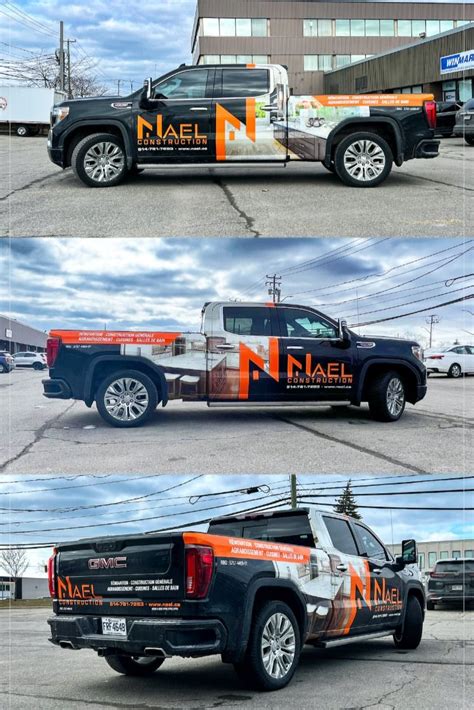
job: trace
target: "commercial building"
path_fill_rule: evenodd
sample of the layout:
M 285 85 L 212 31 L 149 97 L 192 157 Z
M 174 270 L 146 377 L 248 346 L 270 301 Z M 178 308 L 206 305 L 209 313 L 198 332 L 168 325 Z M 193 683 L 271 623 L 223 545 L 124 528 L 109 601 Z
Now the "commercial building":
M 46 348 L 47 334 L 44 332 L 31 327 L 16 320 L 8 318 L 7 316 L 0 315 L 0 350 L 8 351 L 13 354 L 20 351 L 26 351 L 43 352 Z
M 390 50 L 373 57 L 325 74 L 324 79 L 324 93 L 393 93 L 433 93 L 436 100 L 464 102 L 473 97 L 474 61 L 474 24 L 471 24 L 444 32 L 433 38 L 420 39 L 406 47 Z M 468 61 L 461 63 L 455 59 L 466 52 Z
M 295 1 L 287 0 L 198 0 L 192 36 L 192 55 L 195 64 L 242 63 L 276 63 L 288 66 L 290 86 L 297 94 L 315 94 L 324 92 L 324 73 L 335 70 L 373 55 L 377 55 L 460 27 L 474 20 L 474 5 L 460 2 L 424 3 L 371 2 L 344 0 L 329 2 L 318 0 Z
M 437 560 L 456 558 L 467 558 L 474 559 L 474 539 L 460 539 L 457 540 L 421 542 L 417 542 L 418 556 L 418 564 L 422 572 L 426 572 L 432 569 Z M 396 556 L 401 554 L 401 544 L 387 545 L 391 552 Z
M 41 578 L 23 577 L 15 579 L 7 576 L 0 576 L 0 600 L 13 599 L 22 599 L 27 600 L 49 598 L 49 590 L 47 578 Z

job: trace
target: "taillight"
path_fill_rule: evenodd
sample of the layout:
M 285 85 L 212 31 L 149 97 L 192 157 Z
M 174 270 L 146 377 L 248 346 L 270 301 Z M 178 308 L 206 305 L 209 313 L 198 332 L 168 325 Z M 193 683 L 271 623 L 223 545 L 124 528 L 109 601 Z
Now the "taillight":
M 51 337 L 47 339 L 46 361 L 49 368 L 53 367 L 56 360 L 58 354 L 61 341 L 59 338 Z
M 214 555 L 212 547 L 197 546 L 189 546 L 185 547 L 186 572 L 186 595 L 188 598 L 201 599 L 207 595 L 212 577 L 214 566 Z
M 436 101 L 426 101 L 424 104 L 424 108 L 427 119 L 429 125 L 432 129 L 436 128 L 436 120 L 437 116 Z
M 438 360 L 442 360 L 444 357 L 444 355 L 431 355 L 427 357 L 429 358 L 427 359 Z
M 53 555 L 49 559 L 47 564 L 48 582 L 49 592 L 51 597 L 55 599 L 56 591 L 55 569 L 56 565 L 55 563 L 57 552 L 58 551 L 54 550 Z

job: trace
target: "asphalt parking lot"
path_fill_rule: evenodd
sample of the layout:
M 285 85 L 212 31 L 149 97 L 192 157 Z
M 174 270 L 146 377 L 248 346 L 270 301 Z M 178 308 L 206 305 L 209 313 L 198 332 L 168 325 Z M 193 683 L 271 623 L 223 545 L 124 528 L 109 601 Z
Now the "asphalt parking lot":
M 474 422 L 474 377 L 452 380 L 442 376 L 429 377 L 427 397 L 415 406 L 409 405 L 398 423 L 379 423 L 370 419 L 367 407 L 343 409 L 317 408 L 238 408 L 208 409 L 204 403 L 184 403 L 173 400 L 165 409 L 159 408 L 148 424 L 138 429 L 121 430 L 107 426 L 94 408 L 88 409 L 83 403 L 70 400 L 48 400 L 43 397 L 41 381 L 48 373 L 19 369 L 0 376 L 0 395 L 4 404 L 0 422 L 3 447 L 0 451 L 0 473 L 95 473 L 99 460 L 101 473 L 232 473 L 262 473 L 285 474 L 289 472 L 334 473 L 472 472 L 474 468 L 472 437 Z
M 72 652 L 53 647 L 47 640 L 49 628 L 45 622 L 50 612 L 46 609 L 0 610 L 3 652 L 0 656 L 0 704 L 8 710 L 82 708 L 152 709 L 179 708 L 202 710 L 209 708 L 325 708 L 329 710 L 364 710 L 377 707 L 381 710 L 419 710 L 423 708 L 455 708 L 459 710 L 470 708 L 474 690 L 474 611 L 447 609 L 427 613 L 422 643 L 416 651 L 397 651 L 390 638 L 324 650 L 305 647 L 294 679 L 288 687 L 275 693 L 260 694 L 248 689 L 237 678 L 231 666 L 222 664 L 217 656 L 200 659 L 167 659 L 159 671 L 150 678 L 134 678 L 117 675 L 91 651 Z
M 109 189 L 89 189 L 76 180 L 70 169 L 64 172 L 48 160 L 45 137 L 23 139 L 0 135 L 0 159 L 4 167 L 0 184 L 0 208 L 1 234 L 11 236 L 80 236 L 85 237 L 128 236 L 350 236 L 354 237 L 387 236 L 463 236 L 473 233 L 474 148 L 466 145 L 461 138 L 443 139 L 440 156 L 434 160 L 413 160 L 394 170 L 387 182 L 375 189 L 348 188 L 319 164 L 294 163 L 285 168 L 253 167 L 192 168 L 188 166 L 149 170 L 117 187 Z

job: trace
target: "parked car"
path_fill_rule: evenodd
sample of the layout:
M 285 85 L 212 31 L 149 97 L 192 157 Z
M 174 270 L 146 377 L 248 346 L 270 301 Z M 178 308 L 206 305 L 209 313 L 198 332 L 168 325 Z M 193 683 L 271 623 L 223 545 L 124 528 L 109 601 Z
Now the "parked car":
M 15 362 L 11 354 L 7 351 L 0 351 L 0 373 L 8 373 L 15 368 Z
M 15 365 L 18 367 L 30 367 L 36 370 L 42 370 L 47 367 L 47 363 L 46 354 L 41 352 L 25 351 L 19 351 L 14 354 Z
M 436 105 L 432 94 L 304 95 L 290 95 L 287 71 L 283 65 L 219 65 L 181 66 L 156 80 L 146 79 L 144 88 L 126 97 L 103 96 L 62 102 L 53 109 L 53 123 L 48 139 L 49 158 L 63 169 L 71 166 L 76 176 L 89 187 L 110 187 L 118 184 L 128 176 L 146 167 L 185 164 L 248 164 L 248 172 L 265 162 L 283 166 L 291 160 L 320 162 L 349 186 L 373 187 L 382 183 L 388 176 L 394 163 L 398 166 L 411 159 L 436 158 L 440 142 L 433 137 L 436 124 Z
M 435 135 L 446 137 L 449 137 L 453 135 L 457 112 L 462 108 L 462 104 L 458 102 L 437 102 L 436 126 L 435 131 Z
M 469 603 L 474 601 L 474 559 L 456 558 L 458 559 L 447 559 L 437 561 L 433 569 L 430 573 L 427 588 L 427 610 L 434 610 L 437 603 L 456 602 Z
M 454 128 L 454 135 L 463 137 L 468 145 L 474 145 L 474 98 L 467 101 L 457 113 L 456 116 L 456 120 Z
M 412 539 L 402 541 L 402 555 L 396 558 L 363 522 L 341 515 L 304 506 L 298 509 L 215 518 L 210 522 L 208 532 L 163 532 L 81 540 L 58 545 L 48 563 L 48 575 L 54 615 L 49 621 L 52 643 L 67 650 L 92 649 L 116 672 L 132 676 L 152 675 L 169 657 L 200 657 L 220 654 L 223 662 L 232 664 L 244 682 L 260 690 L 271 691 L 285 687 L 293 677 L 304 644 L 324 648 L 391 635 L 398 649 L 416 649 L 422 639 L 425 604 L 425 594 L 417 564 L 416 542 Z M 65 674 L 70 656 L 62 662 Z
M 267 406 L 312 404 L 328 406 L 340 404 L 360 406 L 361 402 L 368 402 L 370 413 L 377 421 L 394 422 L 402 416 L 407 401 L 414 404 L 426 395 L 426 370 L 418 342 L 393 338 L 361 336 L 350 330 L 344 320 L 338 321 L 310 307 L 286 303 L 216 302 L 205 303 L 202 312 L 202 332 L 130 331 L 51 331 L 47 343 L 49 378 L 42 381 L 46 398 L 83 400 L 89 408 L 95 402 L 100 415 L 107 423 L 117 427 L 135 427 L 144 424 L 154 413 L 158 405 L 166 406 L 169 400 L 202 401 L 211 406 L 253 406 L 257 403 Z
M 474 374 L 474 346 L 464 345 L 458 345 L 439 351 L 430 350 L 424 352 L 424 360 L 428 374 L 433 373 L 443 373 L 452 378 L 458 378 L 465 374 Z

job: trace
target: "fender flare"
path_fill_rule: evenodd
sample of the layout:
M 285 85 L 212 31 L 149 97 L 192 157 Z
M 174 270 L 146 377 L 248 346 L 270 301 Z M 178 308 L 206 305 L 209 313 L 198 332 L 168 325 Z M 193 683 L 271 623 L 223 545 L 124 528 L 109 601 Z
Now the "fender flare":
M 393 156 L 395 163 L 399 166 L 403 163 L 404 157 L 402 130 L 399 123 L 393 118 L 386 116 L 371 116 L 367 117 L 354 117 L 345 119 L 338 124 L 329 134 L 326 141 L 326 150 L 325 157 L 323 162 L 328 166 L 331 161 L 331 155 L 334 142 L 338 135 L 344 128 L 353 124 L 358 124 L 363 123 L 369 125 L 375 123 L 383 123 L 391 127 L 394 131 L 396 146 L 396 155 Z
M 139 356 L 113 355 L 101 355 L 94 359 L 90 364 L 85 372 L 83 394 L 83 400 L 90 407 L 94 400 L 93 384 L 94 374 L 97 366 L 106 362 L 115 362 L 121 366 L 125 367 L 129 364 L 132 368 L 137 362 L 144 365 L 148 369 L 152 371 L 158 378 L 160 385 L 161 402 L 163 407 L 168 403 L 168 389 L 163 370 L 152 362 L 147 358 Z
M 127 161 L 127 166 L 129 170 L 132 166 L 133 162 L 133 152 L 131 138 L 126 128 L 122 122 L 112 118 L 113 119 L 83 120 L 79 120 L 74 123 L 65 131 L 61 134 L 58 147 L 64 150 L 65 143 L 72 134 L 84 127 L 99 127 L 113 126 L 119 129 L 123 139 Z
M 352 404 L 360 405 L 362 400 L 362 394 L 366 379 L 368 369 L 373 365 L 388 365 L 386 366 L 395 365 L 400 365 L 410 370 L 415 377 L 418 384 L 421 384 L 420 375 L 416 368 L 410 363 L 404 360 L 393 358 L 384 358 L 382 359 L 372 358 L 364 363 L 359 373 L 358 382 L 354 397 Z
M 304 627 L 301 636 L 302 645 L 307 632 L 308 622 L 305 597 L 293 581 L 271 577 L 261 577 L 250 584 L 246 592 L 243 610 L 243 617 L 241 631 L 238 644 L 233 653 L 232 662 L 236 662 L 241 661 L 245 653 L 250 635 L 255 599 L 257 592 L 263 588 L 274 589 L 283 589 L 288 590 L 294 594 L 300 604 L 302 616 L 304 620 Z

